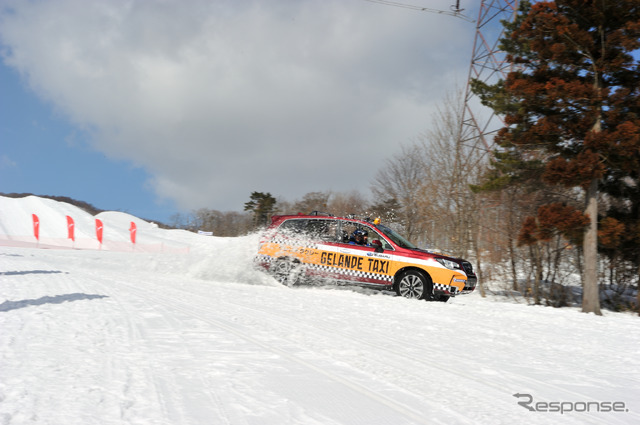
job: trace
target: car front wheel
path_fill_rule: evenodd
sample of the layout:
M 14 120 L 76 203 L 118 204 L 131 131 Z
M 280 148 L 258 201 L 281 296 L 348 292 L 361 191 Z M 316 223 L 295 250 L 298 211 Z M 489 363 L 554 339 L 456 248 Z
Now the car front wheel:
M 406 298 L 423 299 L 430 297 L 432 292 L 432 283 L 430 277 L 424 273 L 414 270 L 410 270 L 403 273 L 399 278 L 396 288 L 397 294 Z

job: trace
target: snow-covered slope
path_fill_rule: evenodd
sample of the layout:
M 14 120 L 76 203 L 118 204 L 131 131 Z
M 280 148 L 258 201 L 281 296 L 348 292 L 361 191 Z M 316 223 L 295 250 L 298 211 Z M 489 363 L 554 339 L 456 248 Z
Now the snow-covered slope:
M 256 237 L 216 238 L 159 229 L 138 221 L 139 237 L 190 248 L 186 252 L 161 252 L 41 249 L 0 245 L 0 424 L 395 424 L 591 423 L 624 424 L 640 423 L 640 332 L 636 315 L 605 312 L 603 317 L 583 314 L 572 308 L 557 309 L 502 302 L 475 294 L 458 297 L 445 304 L 406 300 L 386 293 L 331 287 L 283 287 L 251 266 L 257 243 Z M 94 218 L 68 205 L 34 197 L 8 201 L 0 197 L 0 233 L 30 235 L 32 213 L 38 213 L 44 230 L 48 221 L 64 223 L 64 216 L 72 214 L 87 239 L 94 237 Z M 121 212 L 101 213 L 108 228 L 127 242 L 129 221 L 139 220 Z M 66 239 L 66 227 L 51 231 L 45 237 Z
M 186 251 L 192 242 L 202 239 L 188 231 L 159 229 L 157 225 L 122 212 L 103 212 L 93 216 L 76 206 L 55 200 L 31 196 L 23 198 L 10 198 L 0 196 L 0 245 L 57 248 L 95 249 L 123 251 L 135 250 L 140 251 L 168 251 L 175 252 Z M 99 243 L 96 234 L 96 218 L 103 222 L 103 245 Z M 75 241 L 69 240 L 66 215 L 73 219 Z M 33 213 L 37 216 L 39 223 L 39 239 L 35 238 L 32 217 Z M 137 230 L 135 247 L 131 242 L 130 233 L 131 222 L 135 223 Z

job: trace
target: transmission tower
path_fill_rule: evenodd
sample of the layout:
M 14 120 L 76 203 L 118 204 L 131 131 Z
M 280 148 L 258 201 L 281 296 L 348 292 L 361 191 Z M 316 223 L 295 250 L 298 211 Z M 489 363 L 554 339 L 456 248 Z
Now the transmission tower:
M 499 128 L 504 127 L 504 121 L 487 108 L 481 105 L 480 100 L 471 90 L 471 80 L 475 79 L 488 84 L 494 84 L 500 79 L 505 79 L 508 73 L 512 68 L 505 60 L 505 53 L 500 50 L 498 46 L 504 34 L 504 28 L 499 21 L 505 20 L 510 22 L 515 18 L 518 8 L 519 0 L 482 0 L 478 18 L 476 22 L 476 31 L 465 94 L 464 110 L 462 117 L 460 136 L 462 144 L 473 148 L 481 148 L 488 152 L 492 150 L 493 144 L 493 135 Z

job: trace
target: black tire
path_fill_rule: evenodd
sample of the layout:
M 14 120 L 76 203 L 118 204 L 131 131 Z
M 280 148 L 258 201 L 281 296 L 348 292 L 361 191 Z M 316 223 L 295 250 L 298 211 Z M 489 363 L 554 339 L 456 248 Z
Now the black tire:
M 284 257 L 286 258 L 278 258 L 269 270 L 276 280 L 286 286 L 291 287 L 298 284 L 302 269 L 301 265 L 299 261 Z
M 417 270 L 408 270 L 400 275 L 396 284 L 396 291 L 398 295 L 406 298 L 419 299 L 429 299 L 432 295 L 433 284 L 430 277 L 426 274 Z
M 434 297 L 435 302 L 436 301 L 443 302 L 447 302 L 450 298 L 450 296 L 446 295 L 438 295 Z

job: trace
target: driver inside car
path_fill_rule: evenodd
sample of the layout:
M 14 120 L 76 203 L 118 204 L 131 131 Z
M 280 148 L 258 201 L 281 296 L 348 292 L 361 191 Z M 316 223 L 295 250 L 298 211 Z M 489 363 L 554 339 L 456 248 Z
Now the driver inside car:
M 352 234 L 350 241 L 351 244 L 362 245 L 368 246 L 368 232 L 360 229 L 356 229 Z

